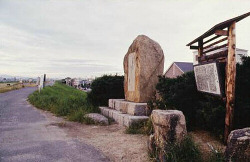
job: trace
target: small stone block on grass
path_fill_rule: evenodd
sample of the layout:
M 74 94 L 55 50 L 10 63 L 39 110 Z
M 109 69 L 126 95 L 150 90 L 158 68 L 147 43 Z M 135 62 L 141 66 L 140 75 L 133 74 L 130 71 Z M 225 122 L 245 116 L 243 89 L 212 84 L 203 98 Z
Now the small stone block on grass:
M 89 118 L 95 122 L 95 123 L 103 125 L 108 125 L 109 124 L 108 119 L 104 116 L 100 114 L 96 113 L 92 113 L 84 115 Z

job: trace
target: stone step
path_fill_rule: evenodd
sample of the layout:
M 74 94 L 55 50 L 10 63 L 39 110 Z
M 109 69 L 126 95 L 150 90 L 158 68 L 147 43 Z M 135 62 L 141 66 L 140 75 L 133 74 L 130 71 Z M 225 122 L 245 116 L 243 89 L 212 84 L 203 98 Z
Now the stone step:
M 102 114 L 107 117 L 114 119 L 118 124 L 128 127 L 133 123 L 137 123 L 146 121 L 150 118 L 147 116 L 134 116 L 129 114 L 125 114 L 120 111 L 118 111 L 114 109 L 112 109 L 108 107 L 99 107 L 101 111 L 101 115 Z
M 130 102 L 123 99 L 109 99 L 109 107 L 118 111 L 120 111 L 124 113 L 136 116 L 147 116 L 148 114 L 147 107 L 147 103 L 140 103 Z

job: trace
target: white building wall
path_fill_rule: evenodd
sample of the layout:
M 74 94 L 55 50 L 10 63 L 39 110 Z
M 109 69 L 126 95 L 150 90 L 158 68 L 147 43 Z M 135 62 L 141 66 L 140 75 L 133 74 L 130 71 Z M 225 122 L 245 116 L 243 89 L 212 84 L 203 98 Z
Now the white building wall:
M 242 62 L 241 57 L 244 56 L 248 56 L 248 50 L 240 49 L 236 48 L 236 63 L 237 63 L 241 64 Z M 193 54 L 193 65 L 197 65 L 198 63 L 198 51 L 194 51 Z M 223 48 L 221 49 L 210 52 L 209 52 L 205 55 L 210 55 L 218 52 L 226 50 L 226 48 Z

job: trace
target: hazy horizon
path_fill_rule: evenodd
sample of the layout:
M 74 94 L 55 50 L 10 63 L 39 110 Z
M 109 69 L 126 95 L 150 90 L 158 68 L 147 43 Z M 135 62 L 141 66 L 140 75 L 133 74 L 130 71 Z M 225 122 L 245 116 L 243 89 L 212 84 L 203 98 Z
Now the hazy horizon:
M 0 0 L 0 74 L 16 76 L 35 77 L 45 73 L 51 78 L 78 77 L 90 77 L 99 76 L 105 74 L 123 74 L 123 59 L 130 45 L 137 36 L 143 34 L 158 42 L 161 46 L 164 52 L 165 58 L 165 71 L 174 61 L 185 62 L 193 62 L 192 50 L 185 45 L 205 32 L 216 24 L 239 15 L 249 12 L 250 1 L 246 0 L 239 1 L 233 0 L 220 0 L 222 1 L 208 0 L 201 1 L 195 0 L 174 0 L 166 1 L 154 0 L 156 1 L 140 0 L 135 1 L 129 0 L 121 0 L 113 1 L 109 0 L 69 1 L 50 1 L 36 0 L 20 1 L 16 0 L 10 1 L 4 0 Z M 250 35 L 249 31 L 250 23 L 250 16 L 236 24 L 236 33 L 237 48 L 249 50 L 250 44 Z

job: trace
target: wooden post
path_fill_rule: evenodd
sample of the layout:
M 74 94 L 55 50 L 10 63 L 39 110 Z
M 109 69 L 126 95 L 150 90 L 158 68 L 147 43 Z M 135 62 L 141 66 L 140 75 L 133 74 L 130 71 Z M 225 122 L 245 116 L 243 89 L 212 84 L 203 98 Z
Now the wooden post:
M 199 40 L 198 43 L 198 57 L 201 57 L 203 54 L 203 40 Z
M 228 31 L 229 31 L 228 42 L 228 53 L 226 71 L 226 109 L 225 124 L 224 141 L 226 144 L 227 140 L 227 139 L 232 129 L 233 123 L 233 118 L 235 103 L 235 92 L 236 72 L 236 52 L 235 54 L 236 46 L 236 40 L 235 25 L 236 23 L 235 22 L 231 24 Z
M 46 83 L 46 74 L 44 74 L 43 83 L 43 89 L 45 87 Z
M 199 40 L 198 43 L 198 63 L 200 63 L 199 59 L 200 61 L 200 59 L 203 55 L 203 40 Z

